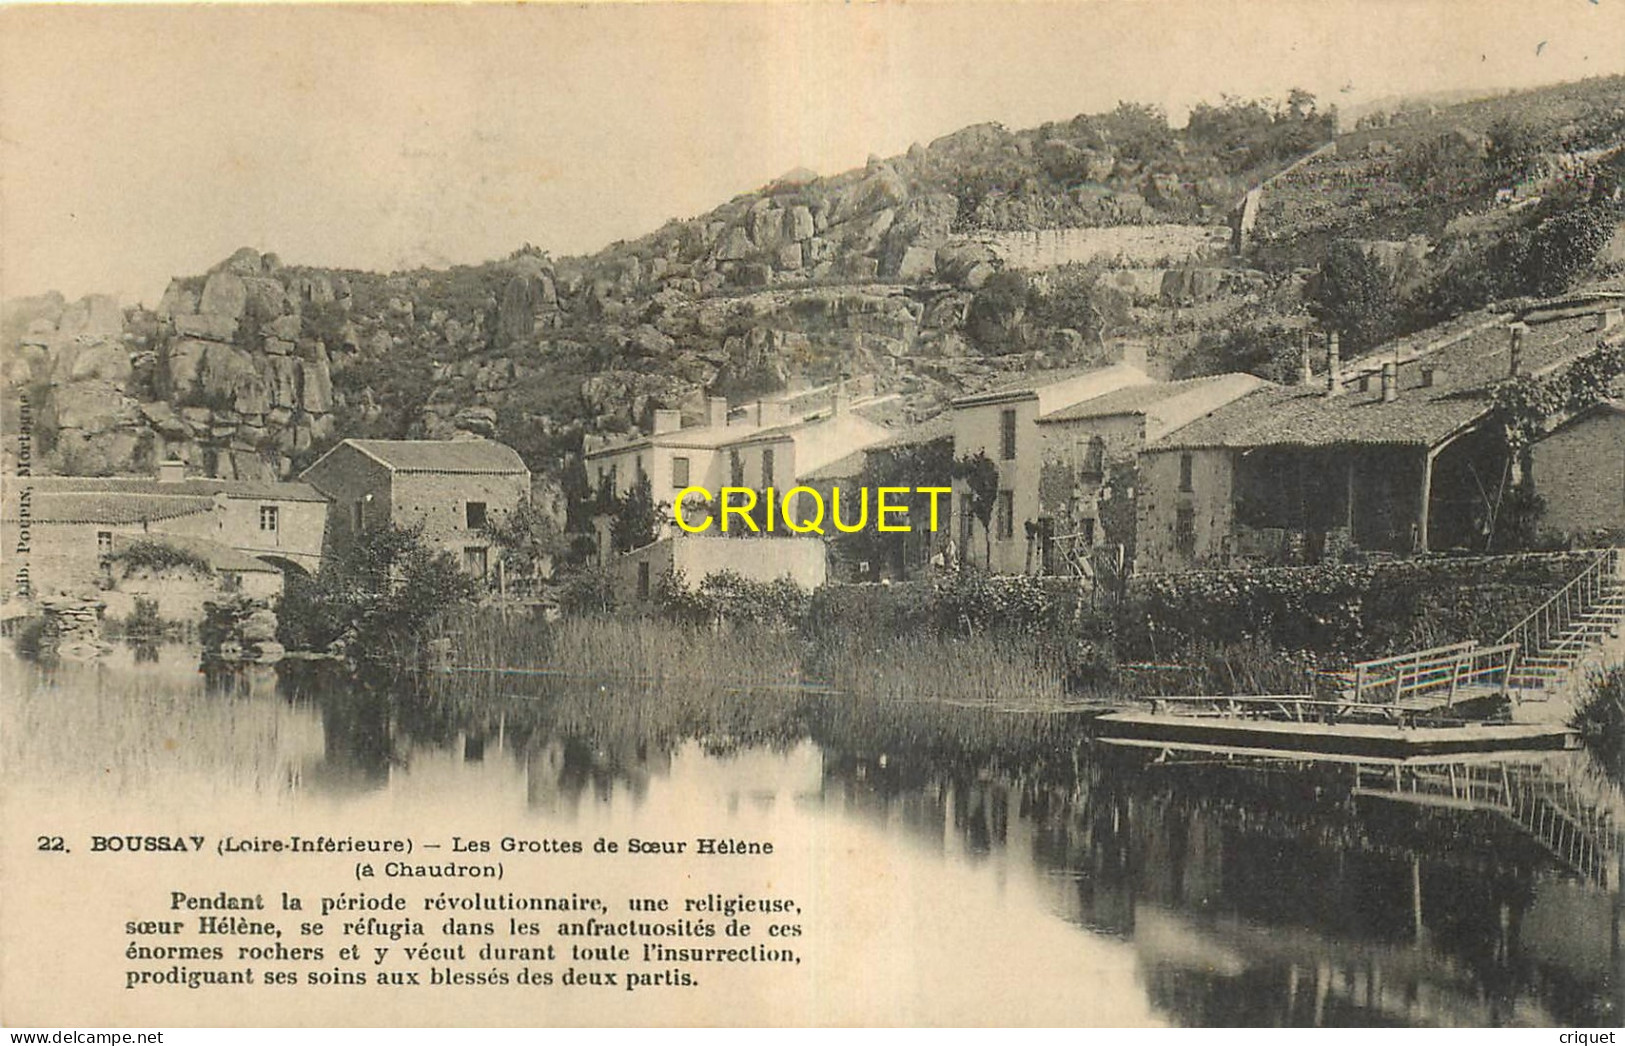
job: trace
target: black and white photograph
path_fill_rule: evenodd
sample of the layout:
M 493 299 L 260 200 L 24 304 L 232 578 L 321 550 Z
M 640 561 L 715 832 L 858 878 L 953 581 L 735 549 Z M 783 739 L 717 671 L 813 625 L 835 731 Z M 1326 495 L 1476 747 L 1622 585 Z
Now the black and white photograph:
M 251 1029 L 302 1029 L 317 1042 L 385 1042 L 385 1029 L 980 1027 L 1128 1029 L 1548 1029 L 1527 1041 L 1602 1046 L 1625 1021 L 1625 12 L 1621 1 L 702 3 L 0 5 L 0 1028 L 129 1035 L 11 1041 L 231 1042 Z

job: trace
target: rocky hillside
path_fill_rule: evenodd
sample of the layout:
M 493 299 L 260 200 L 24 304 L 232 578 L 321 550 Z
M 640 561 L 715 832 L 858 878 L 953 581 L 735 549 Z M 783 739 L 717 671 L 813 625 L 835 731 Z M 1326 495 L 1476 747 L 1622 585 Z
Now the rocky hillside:
M 530 246 L 489 265 L 385 274 L 292 267 L 247 247 L 202 275 L 175 279 L 156 307 L 121 310 L 110 299 L 45 297 L 6 303 L 0 325 L 9 431 L 22 394 L 32 405 L 38 463 L 51 470 L 81 473 L 145 471 L 157 456 L 176 452 L 215 476 L 289 476 L 343 435 L 448 437 L 459 428 L 493 434 L 518 447 L 538 473 L 561 475 L 586 435 L 629 432 L 662 406 L 698 412 L 707 393 L 736 399 L 858 375 L 902 396 L 902 420 L 932 416 L 954 397 L 1016 370 L 1109 358 L 1126 339 L 1145 343 L 1156 366 L 1178 374 L 1248 365 L 1268 374 L 1312 317 L 1316 269 L 1333 236 L 1361 232 L 1292 217 L 1294 194 L 1325 171 L 1327 186 L 1344 184 L 1323 158 L 1345 155 L 1346 135 L 1328 150 L 1336 117 L 1298 92 L 1285 103 L 1199 107 L 1186 129 L 1172 130 L 1158 112 L 1133 106 L 1022 132 L 981 124 L 831 178 L 795 172 L 704 214 L 586 257 L 556 259 Z M 1436 230 L 1413 200 L 1420 267 L 1428 268 Z M 1596 116 L 1588 136 L 1603 141 L 1624 127 Z M 1244 224 L 1250 238 L 1242 258 L 1232 252 Z M 1495 200 L 1494 178 L 1472 192 Z M 1401 208 L 1384 218 L 1406 229 Z M 1386 263 L 1395 288 L 1402 265 Z

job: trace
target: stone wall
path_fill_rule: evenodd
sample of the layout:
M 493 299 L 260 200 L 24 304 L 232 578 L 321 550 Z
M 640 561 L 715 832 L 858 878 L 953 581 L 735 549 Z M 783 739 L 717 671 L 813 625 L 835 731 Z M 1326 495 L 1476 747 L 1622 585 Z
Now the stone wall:
M 1224 258 L 1229 246 L 1229 233 L 1225 227 L 1170 224 L 1109 226 L 1093 228 L 1062 228 L 1012 232 L 996 232 L 979 234 L 974 241 L 990 246 L 1007 268 L 1037 270 L 1100 260 L 1138 266 L 1174 265 L 1191 261 Z
M 103 642 L 101 623 L 105 604 L 98 600 L 71 596 L 47 597 L 39 602 L 45 618 L 40 641 L 41 656 L 75 659 L 90 659 L 109 651 L 111 647 Z

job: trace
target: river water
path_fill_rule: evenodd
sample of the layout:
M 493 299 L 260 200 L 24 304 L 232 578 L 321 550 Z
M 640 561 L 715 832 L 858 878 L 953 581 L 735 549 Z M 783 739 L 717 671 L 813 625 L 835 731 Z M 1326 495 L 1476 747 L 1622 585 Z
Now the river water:
M 662 714 L 659 697 L 514 691 L 500 708 L 355 687 L 324 665 L 206 675 L 185 647 L 119 650 L 97 664 L 40 665 L 6 656 L 2 744 L 10 907 L 0 971 L 16 994 L 60 997 L 64 983 L 108 1023 L 165 1016 L 162 992 L 122 990 L 119 921 L 164 908 L 169 888 L 207 890 L 222 881 L 218 859 L 82 853 L 93 833 L 395 833 L 452 846 L 454 840 L 692 840 L 701 836 L 773 841 L 774 858 L 683 860 L 658 856 L 524 866 L 555 888 L 589 892 L 633 862 L 632 888 L 675 896 L 712 890 L 793 897 L 800 912 L 802 965 L 793 972 L 717 971 L 700 990 L 612 998 L 440 989 L 396 996 L 387 1011 L 362 1008 L 340 991 L 301 992 L 297 1006 L 249 1009 L 228 990 L 181 993 L 198 1023 L 830 1023 L 1259 1026 L 1616 1026 L 1622 1017 L 1620 858 L 1519 823 L 1503 789 L 1460 800 L 1404 801 L 1358 792 L 1350 765 L 1166 761 L 1092 742 L 1081 720 L 952 710 L 832 708 L 839 698 L 763 698 L 745 714 L 680 722 Z M 1619 817 L 1619 792 L 1581 752 L 1509 756 L 1439 772 L 1525 784 L 1550 821 L 1575 803 Z M 313 866 L 243 857 L 235 868 L 302 889 Z M 60 933 L 107 951 L 105 978 L 72 949 L 41 949 L 40 936 Z M 35 852 L 35 836 L 60 834 L 81 851 L 63 857 Z M 726 1008 L 705 990 L 727 986 Z M 358 888 L 334 876 L 325 889 Z

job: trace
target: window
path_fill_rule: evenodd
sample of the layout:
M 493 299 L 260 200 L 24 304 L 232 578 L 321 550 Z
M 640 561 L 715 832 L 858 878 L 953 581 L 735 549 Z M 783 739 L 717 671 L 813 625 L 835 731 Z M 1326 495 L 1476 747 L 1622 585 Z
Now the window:
M 738 450 L 730 450 L 729 454 L 730 472 L 730 481 L 732 486 L 744 486 L 744 464 Z
M 638 563 L 637 586 L 638 598 L 643 599 L 649 598 L 651 591 L 651 569 L 649 561 L 645 560 Z
M 1188 505 L 1178 507 L 1176 515 L 1175 536 L 1175 542 L 1178 552 L 1185 556 L 1194 556 L 1196 549 L 1195 516 L 1194 508 Z
M 275 533 L 279 528 L 279 508 L 275 506 L 262 505 L 259 509 L 259 528 L 262 532 Z
M 762 463 L 762 487 L 772 486 L 774 482 L 775 460 L 774 451 L 771 447 L 763 450 Z
M 1180 461 L 1180 478 L 1179 491 L 1188 493 L 1193 491 L 1193 455 L 1189 453 L 1182 453 Z
M 685 488 L 690 485 L 690 461 L 688 457 L 679 456 L 672 459 L 672 486 L 678 489 Z
M 464 548 L 462 554 L 464 571 L 477 578 L 484 578 L 487 573 L 488 562 L 487 557 L 487 549 L 482 546 L 470 546 Z
M 1092 547 L 1095 543 L 1095 532 L 1096 520 L 1093 518 L 1086 518 L 1081 521 L 1081 535 L 1083 544 Z
M 487 506 L 485 502 L 470 501 L 465 503 L 465 520 L 466 528 L 470 530 L 483 530 L 487 524 Z
M 359 532 L 364 529 L 364 500 L 358 499 L 351 505 L 351 517 L 352 531 Z
M 1098 482 L 1104 477 L 1105 467 L 1106 446 L 1104 440 L 1097 436 L 1081 444 L 1078 456 L 1080 463 L 1080 479 L 1091 482 Z
M 1011 539 L 1014 535 L 1014 522 L 1013 491 L 1003 490 L 998 493 L 996 519 L 996 536 L 1000 539 Z
M 113 536 L 111 532 L 103 531 L 97 532 L 97 551 L 99 557 L 105 559 L 111 556 L 113 551 Z
M 637 453 L 634 458 L 634 483 L 641 484 L 645 477 L 645 473 L 642 455 Z
M 1001 411 L 1001 460 L 1014 460 L 1016 456 L 1016 411 L 1012 408 Z

